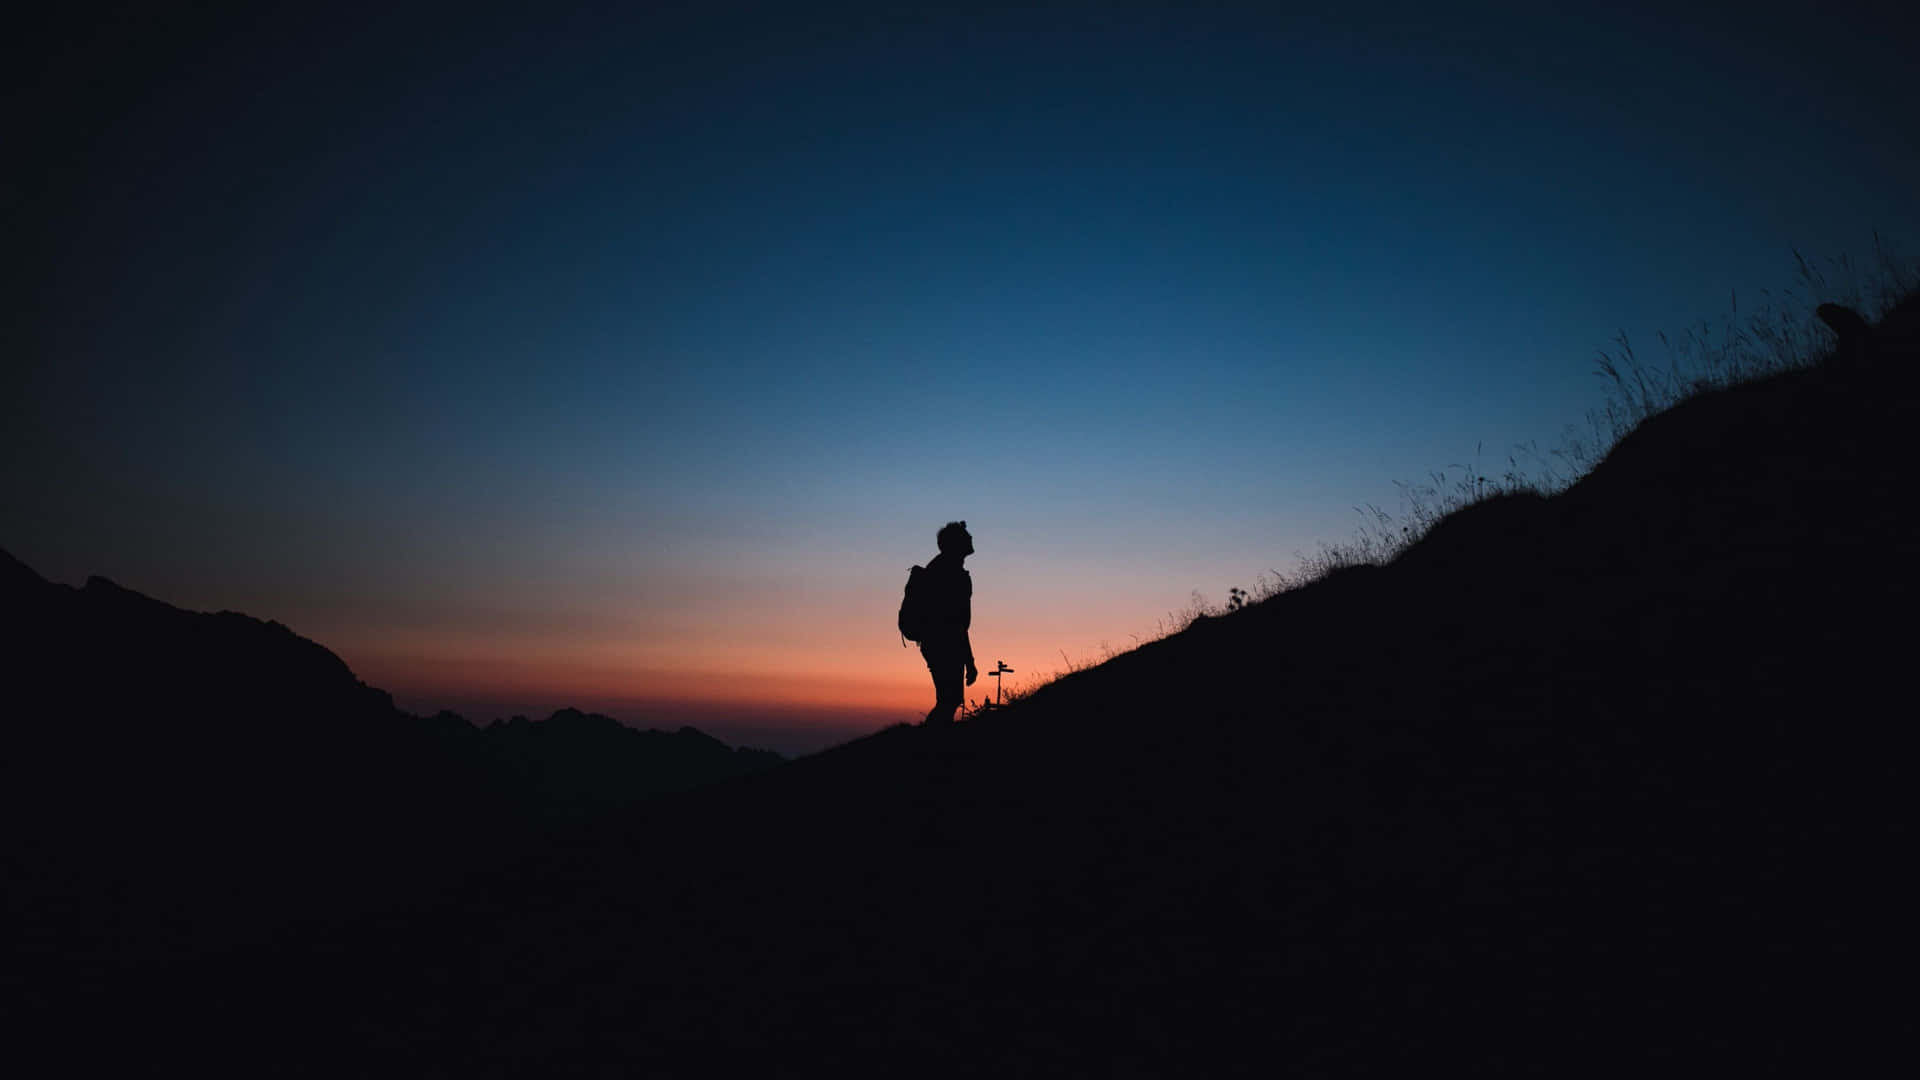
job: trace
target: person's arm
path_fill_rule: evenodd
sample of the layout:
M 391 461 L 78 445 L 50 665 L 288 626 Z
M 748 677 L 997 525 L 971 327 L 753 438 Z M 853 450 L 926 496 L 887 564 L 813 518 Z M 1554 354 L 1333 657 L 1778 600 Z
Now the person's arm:
M 978 672 L 970 640 L 971 606 L 972 587 L 971 576 L 963 570 L 959 575 L 963 586 L 959 598 L 960 607 L 962 640 L 966 648 L 966 684 L 970 686 L 977 680 Z

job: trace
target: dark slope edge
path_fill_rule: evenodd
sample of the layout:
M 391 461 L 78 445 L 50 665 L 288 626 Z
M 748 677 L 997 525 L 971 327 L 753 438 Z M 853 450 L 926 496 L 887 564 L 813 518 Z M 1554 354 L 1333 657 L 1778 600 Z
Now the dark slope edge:
M 364 685 L 335 654 L 281 625 L 230 612 L 188 612 L 95 577 L 80 590 L 50 583 L 0 551 L 0 607 L 11 635 L 3 666 L 10 707 L 0 809 L 7 823 L 0 936 L 9 946 L 5 982 L 35 999 L 258 937 L 289 921 L 378 909 L 543 840 L 547 831 L 646 796 L 744 775 L 782 762 L 778 754 L 733 749 L 689 727 L 673 734 L 630 730 L 608 718 L 567 709 L 538 724 L 519 719 L 480 730 L 450 712 L 422 718 L 399 711 L 385 692 Z
M 1457 513 L 1390 567 L 1351 570 L 1066 678 L 1002 713 L 948 730 L 892 729 L 758 777 L 641 805 L 433 906 L 319 929 L 173 978 L 176 1008 L 149 1016 L 154 1030 L 205 1057 L 228 1052 L 287 1071 L 491 1074 L 889 1071 L 1041 1074 L 1342 1073 L 1465 1063 L 1477 1073 L 1613 1074 L 1622 1066 L 1778 1071 L 1798 1052 L 1873 1054 L 1912 1024 L 1878 975 L 1907 969 L 1903 863 L 1912 847 L 1904 779 L 1914 748 L 1905 674 L 1919 541 L 1907 511 L 1920 409 L 1911 348 L 1858 371 L 1825 366 L 1694 399 L 1641 426 L 1589 477 L 1558 498 L 1502 497 Z

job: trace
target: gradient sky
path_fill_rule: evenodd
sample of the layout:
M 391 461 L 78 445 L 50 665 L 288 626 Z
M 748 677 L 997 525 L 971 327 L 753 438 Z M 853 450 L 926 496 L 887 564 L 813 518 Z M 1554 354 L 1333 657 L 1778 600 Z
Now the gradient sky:
M 977 538 L 975 652 L 1035 676 L 1131 643 L 1199 591 L 1212 599 L 1355 529 L 1357 504 L 1397 505 L 1396 483 L 1530 439 L 1548 447 L 1602 397 L 1591 360 L 1622 328 L 1644 343 L 1794 281 L 1792 253 L 1870 255 L 1875 230 L 1905 252 L 1920 244 L 1920 127 L 1897 17 L 1774 11 L 1561 14 L 1542 4 L 1481 13 L 1344 4 L 1310 17 L 1215 5 L 1052 5 L 944 16 L 873 5 L 520 6 L 252 5 L 185 18 L 166 4 L 73 15 L 22 34 L 10 67 L 8 368 L 0 545 L 60 582 L 98 574 L 190 609 L 241 609 L 315 638 L 416 712 L 451 706 L 478 720 L 579 704 L 645 727 L 692 722 L 722 737 L 797 751 L 921 714 L 932 699 L 924 668 L 892 630 L 902 582 L 946 520 L 965 517 Z

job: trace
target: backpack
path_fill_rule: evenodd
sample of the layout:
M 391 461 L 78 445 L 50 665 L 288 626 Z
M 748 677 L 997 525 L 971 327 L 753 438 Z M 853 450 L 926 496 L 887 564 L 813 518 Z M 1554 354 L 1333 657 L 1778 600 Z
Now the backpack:
M 915 564 L 910 570 L 898 616 L 898 628 L 904 644 L 909 641 L 920 642 L 930 635 L 932 629 L 930 617 L 928 593 L 932 591 L 927 581 L 929 575 L 924 567 Z

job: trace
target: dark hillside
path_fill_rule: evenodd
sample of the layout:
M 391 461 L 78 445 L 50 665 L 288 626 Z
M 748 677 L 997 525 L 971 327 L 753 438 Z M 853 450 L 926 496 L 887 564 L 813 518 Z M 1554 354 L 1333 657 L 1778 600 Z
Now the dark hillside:
M 293 920 L 378 909 L 531 845 L 550 828 L 653 795 L 763 770 L 782 760 L 766 752 L 734 750 L 696 731 L 640 732 L 569 709 L 540 724 L 520 719 L 482 731 L 450 712 L 426 719 L 398 711 L 386 693 L 362 684 L 335 654 L 279 624 L 232 613 L 186 612 L 95 576 L 80 590 L 54 584 L 0 551 L 0 604 L 12 643 L 4 658 L 10 720 L 4 765 L 6 925 L 11 979 L 43 989 L 168 964 L 173 958 L 255 938 Z
M 638 795 L 677 791 L 772 768 L 786 759 L 770 751 L 731 747 L 689 726 L 671 732 L 634 730 L 605 715 L 564 709 L 537 723 L 522 716 L 490 724 L 469 748 L 499 786 L 521 793 L 546 818 L 575 822 L 631 802 Z
M 200 1055 L 226 1050 L 294 1072 L 387 1071 L 419 1075 L 903 1072 L 1042 1075 L 1403 1072 L 1452 1065 L 1479 1075 L 1799 1071 L 1793 1054 L 1870 1059 L 1905 1037 L 1905 995 L 1877 976 L 1908 969 L 1903 862 L 1913 838 L 1903 775 L 1915 749 L 1905 663 L 1920 541 L 1903 501 L 1916 469 L 1917 356 L 1887 348 L 1870 365 L 1827 366 L 1697 398 L 1644 425 L 1586 480 L 1556 498 L 1510 497 L 1459 512 L 1389 567 L 1349 570 L 1063 679 L 1011 708 L 951 729 L 895 728 L 760 776 L 636 806 L 438 904 L 283 937 L 275 947 L 191 970 L 195 992 L 143 1018 Z

